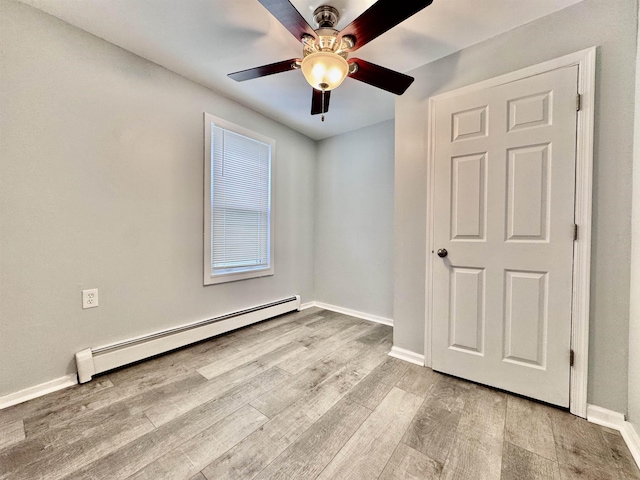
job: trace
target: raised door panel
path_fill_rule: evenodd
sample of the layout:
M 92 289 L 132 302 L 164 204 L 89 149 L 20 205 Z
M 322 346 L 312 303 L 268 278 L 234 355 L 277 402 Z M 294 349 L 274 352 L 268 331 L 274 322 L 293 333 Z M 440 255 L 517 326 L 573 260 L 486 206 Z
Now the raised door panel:
M 552 124 L 552 92 L 548 91 L 509 100 L 508 103 L 508 131 L 512 131 L 550 125 Z
M 510 241 L 549 242 L 550 196 L 550 174 L 551 144 L 542 144 L 509 149 L 507 153 L 507 188 L 506 211 L 506 241 Z
M 451 162 L 451 190 L 452 194 L 451 209 L 451 239 L 455 241 L 463 240 L 472 241 L 485 240 L 487 214 L 486 209 L 486 152 L 458 157 L 454 157 Z
M 548 309 L 548 272 L 505 271 L 504 343 L 504 361 L 515 363 L 524 366 L 544 369 L 546 364 L 547 329 Z
M 488 106 L 485 105 L 480 107 L 458 112 L 452 114 L 452 131 L 451 141 L 453 142 L 475 138 L 486 137 L 488 133 Z
M 478 355 L 482 355 L 484 350 L 485 308 L 485 269 L 477 268 L 451 267 L 450 292 L 449 344 L 450 348 L 464 352 Z

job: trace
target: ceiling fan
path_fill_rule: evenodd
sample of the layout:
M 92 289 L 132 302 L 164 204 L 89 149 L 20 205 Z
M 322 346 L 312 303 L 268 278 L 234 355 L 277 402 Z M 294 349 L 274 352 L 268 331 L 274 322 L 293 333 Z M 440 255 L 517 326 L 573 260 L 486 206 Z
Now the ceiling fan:
M 347 76 L 398 95 L 402 95 L 415 79 L 411 77 L 357 58 L 349 58 L 349 53 L 353 52 L 431 4 L 434 0 L 379 0 L 341 31 L 333 29 L 339 20 L 339 10 L 329 5 L 320 6 L 314 12 L 314 20 L 318 27 L 315 31 L 288 0 L 257 0 L 303 44 L 303 59 L 296 58 L 232 73 L 227 76 L 239 82 L 292 70 L 301 69 L 306 80 L 313 88 L 311 115 L 323 114 L 322 121 L 329 108 L 330 92 L 341 84 Z

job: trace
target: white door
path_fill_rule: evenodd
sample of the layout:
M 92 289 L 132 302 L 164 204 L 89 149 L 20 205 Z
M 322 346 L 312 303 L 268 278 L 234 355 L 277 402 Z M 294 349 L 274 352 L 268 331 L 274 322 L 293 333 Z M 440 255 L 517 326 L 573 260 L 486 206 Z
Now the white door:
M 565 407 L 569 406 L 572 282 L 578 66 L 556 70 L 492 88 L 435 102 L 435 158 L 433 286 L 432 362 L 433 369 Z M 438 256 L 439 249 L 446 250 L 447 256 Z

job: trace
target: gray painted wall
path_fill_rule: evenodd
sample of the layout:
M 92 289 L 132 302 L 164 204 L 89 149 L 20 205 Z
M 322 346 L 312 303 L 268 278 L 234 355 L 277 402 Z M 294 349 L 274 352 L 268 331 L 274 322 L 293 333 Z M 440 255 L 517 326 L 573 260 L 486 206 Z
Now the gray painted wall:
M 586 0 L 578 4 L 414 70 L 410 74 L 416 77 L 415 84 L 396 102 L 396 136 L 394 256 L 394 345 L 422 354 L 424 346 L 426 209 L 426 157 L 427 101 L 430 96 L 474 83 L 593 46 L 598 46 L 595 146 L 594 219 L 593 239 L 589 379 L 588 402 L 620 412 L 627 411 L 627 377 L 629 310 L 631 183 L 637 7 L 636 0 Z
M 201 319 L 299 293 L 305 302 L 313 299 L 313 224 L 316 146 L 314 141 L 213 92 L 119 48 L 23 4 L 0 0 L 1 85 L 0 96 L 0 317 L 0 396 L 74 372 L 73 354 L 79 350 Z M 204 287 L 202 283 L 203 227 L 203 114 L 207 111 L 276 139 L 278 152 L 274 167 L 275 243 L 275 276 Z M 81 310 L 81 289 L 99 287 L 99 308 Z
M 323 140 L 318 143 L 315 237 L 315 268 L 314 285 L 316 300 L 326 303 L 392 319 L 393 307 L 393 268 L 392 264 L 393 220 L 394 121 L 387 121 L 376 125 Z
M 635 118 L 634 125 L 633 187 L 632 228 L 631 275 L 630 298 L 629 341 L 628 398 L 628 417 L 640 435 L 640 36 L 638 36 L 638 48 L 636 54 Z

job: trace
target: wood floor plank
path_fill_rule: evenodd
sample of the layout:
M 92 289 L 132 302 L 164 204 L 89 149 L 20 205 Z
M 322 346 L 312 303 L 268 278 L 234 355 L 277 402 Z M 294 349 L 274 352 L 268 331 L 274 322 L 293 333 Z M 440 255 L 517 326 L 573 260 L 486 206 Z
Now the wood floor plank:
M 558 410 L 552 413 L 553 429 L 561 478 L 566 479 L 579 478 L 605 480 L 619 479 L 618 469 L 612 456 L 610 448 L 603 437 L 604 433 L 597 425 L 589 423 L 587 420 L 574 416 L 569 413 Z
M 41 397 L 0 410 L 0 423 L 7 423 L 10 421 L 20 420 L 37 416 L 43 416 L 68 404 L 78 402 L 94 394 L 98 394 L 101 392 L 114 386 L 110 379 L 106 377 L 98 377 L 92 382 L 81 384 L 51 393 Z
M 309 321 L 304 323 L 307 327 L 320 332 L 324 332 L 328 337 L 357 325 L 362 325 L 366 323 L 364 320 L 339 314 L 324 310 L 313 322 Z
M 4 449 L 9 447 L 25 439 L 24 423 L 22 419 L 11 420 L 0 422 L 0 452 Z
M 366 345 L 352 340 L 341 348 L 330 353 L 295 376 L 289 385 L 293 388 L 305 391 L 310 390 L 321 383 L 339 369 L 345 366 L 354 357 L 364 352 Z
M 194 372 L 179 379 L 168 383 L 158 380 L 138 389 L 130 388 L 126 385 L 105 389 L 100 396 L 89 395 L 85 397 L 79 402 L 64 404 L 46 414 L 25 419 L 25 429 L 28 439 L 47 433 L 54 429 L 62 428 L 68 426 L 75 431 L 74 423 L 86 429 L 95 424 L 96 420 L 124 409 L 128 410 L 132 415 L 143 411 L 160 398 L 172 395 L 177 391 L 191 388 L 207 381 L 201 376 Z
M 445 480 L 456 479 L 482 480 L 500 479 L 507 399 L 505 394 L 481 386 L 473 385 L 465 395 L 465 405 L 456 432 L 456 436 L 443 470 L 441 478 Z
M 312 315 L 308 315 L 303 317 L 296 320 L 299 324 L 307 326 L 311 324 L 315 323 L 323 318 L 324 310 L 322 310 Z
M 145 467 L 149 464 L 234 412 L 252 400 L 280 383 L 288 377 L 286 373 L 275 367 L 219 397 L 194 409 L 171 422 L 160 427 L 112 453 L 101 458 L 70 475 L 68 479 L 87 480 L 113 480 L 124 479 Z
M 263 321 L 254 325 L 255 330 L 263 332 L 282 325 L 295 322 L 295 318 L 293 314 L 286 314 L 281 316 Z
M 341 316 L 337 314 L 323 310 L 322 316 L 318 315 L 297 321 L 309 328 L 310 332 L 308 336 L 300 341 L 304 346 L 308 347 L 323 340 L 325 340 L 356 325 L 370 324 L 372 323 L 346 316 Z
M 270 369 L 273 365 L 257 361 L 253 361 L 218 376 L 213 379 L 195 386 L 192 388 L 176 392 L 172 395 L 167 395 L 144 411 L 148 419 L 157 427 L 168 423 L 193 409 L 210 401 L 222 395 L 252 378 Z
M 197 385 L 190 389 L 177 391 L 172 395 L 165 395 L 163 399 L 144 411 L 148 418 L 158 427 L 182 415 L 190 410 L 219 396 L 274 366 L 283 360 L 303 352 L 306 348 L 294 343 L 288 343 L 249 362 L 217 376 L 211 380 Z
M 392 346 L 392 335 L 388 335 L 382 339 L 378 344 L 370 345 L 363 355 L 358 357 L 356 360 L 361 367 L 373 371 L 379 366 L 388 358 L 388 354 Z
M 356 480 L 376 478 L 382 473 L 396 446 L 422 403 L 424 399 L 394 387 L 354 434 L 340 451 L 317 478 L 326 480 L 331 479 L 351 479 Z
M 275 339 L 280 339 L 285 335 L 293 331 L 304 331 L 307 329 L 298 323 L 294 322 L 288 322 L 266 330 L 259 330 L 255 328 L 249 333 L 238 339 L 233 343 L 233 347 L 241 351 L 251 349 L 257 346 L 268 342 Z
M 153 425 L 142 415 L 128 418 L 126 422 L 107 424 L 86 441 L 77 441 L 46 456 L 37 462 L 19 465 L 16 469 L 8 472 L 4 471 L 5 465 L 0 466 L 0 479 L 23 480 L 43 479 L 54 480 L 61 479 L 77 470 L 131 442 L 154 430 Z
M 85 385 L 90 385 L 95 383 L 102 388 L 94 388 L 87 393 L 76 397 L 73 402 L 69 401 L 63 401 L 44 410 L 31 415 L 26 420 L 26 431 L 29 438 L 53 428 L 76 422 L 79 418 L 128 399 L 135 403 L 143 391 L 143 396 L 149 390 L 165 386 L 186 378 L 194 379 L 188 367 L 191 359 L 196 358 L 200 361 L 207 358 L 208 349 L 214 344 L 208 341 L 209 345 L 199 344 L 192 347 L 195 352 L 204 352 L 202 358 L 192 352 L 189 356 L 183 353 L 188 349 L 182 350 L 158 357 L 150 361 L 134 365 L 112 372 L 107 376 L 99 377 Z M 216 349 L 215 355 L 223 358 L 236 350 L 230 347 Z M 161 397 L 166 390 L 158 391 L 156 398 Z
M 273 319 L 266 320 L 255 325 L 255 328 L 260 331 L 265 331 L 286 323 L 292 322 L 296 322 L 300 323 L 303 320 L 312 317 L 318 317 L 318 313 L 323 310 L 315 306 L 307 309 L 302 310 L 283 315 Z
M 620 431 L 607 427 L 600 425 L 599 426 L 603 433 L 607 433 L 618 436 L 622 436 Z
M 335 327 L 337 326 L 331 324 L 324 328 L 314 328 L 314 329 L 307 327 L 309 331 L 306 336 L 298 340 L 302 346 L 309 347 L 334 335 L 342 329 Z
M 231 345 L 221 345 L 213 340 L 174 351 L 155 358 L 151 361 L 144 361 L 109 373 L 109 377 L 115 385 L 124 388 L 144 388 L 148 385 L 169 382 L 185 373 L 189 373 L 209 363 L 226 358 L 237 353 L 239 351 Z
M 294 342 L 299 338 L 306 335 L 308 331 L 306 327 L 302 326 L 297 326 L 296 328 L 287 332 L 287 333 L 263 343 L 258 344 L 255 348 L 239 351 L 235 354 L 211 363 L 196 370 L 207 379 L 211 379 L 244 364 L 252 361 L 262 356 Z
M 396 384 L 397 387 L 421 397 L 426 398 L 429 392 L 441 375 L 429 368 L 416 365 L 410 365 L 408 370 L 405 374 Z
M 373 328 L 372 324 L 366 323 L 355 325 L 337 333 L 326 339 L 310 345 L 305 352 L 280 363 L 278 366 L 284 370 L 292 374 L 296 374 L 338 349 L 342 347 L 350 341 L 366 334 Z
M 432 459 L 401 442 L 397 447 L 378 480 L 409 480 L 438 479 L 442 471 L 442 464 Z
M 438 462 L 443 467 L 455 438 L 455 434 L 464 407 L 467 390 L 461 386 L 459 381 L 447 376 L 440 376 L 411 423 L 403 439 L 405 444 Z
M 358 338 L 358 341 L 366 345 L 371 346 L 379 344 L 384 339 L 389 335 L 393 333 L 392 327 L 385 325 L 379 324 L 375 325 L 369 333 Z
M 502 471 L 501 480 L 559 480 L 560 476 L 557 462 L 505 441 L 503 447 Z
M 505 440 L 511 443 L 555 462 L 557 458 L 552 423 L 552 407 L 519 397 L 509 396 L 507 404 L 507 412 L 505 432 Z
M 345 393 L 364 378 L 367 372 L 360 372 L 351 370 L 341 369 L 331 377 L 313 389 L 298 401 L 288 407 L 268 422 L 260 429 L 252 434 L 206 468 L 202 470 L 204 475 L 209 479 L 249 479 L 253 478 L 288 447 L 300 437 L 304 432 L 337 403 L 341 400 Z
M 370 415 L 371 411 L 360 405 L 343 399 L 326 413 L 315 423 L 297 440 L 263 470 L 256 478 L 262 480 L 271 479 L 269 480 L 313 479 L 322 471 L 365 420 Z
M 268 418 L 253 408 L 247 405 L 238 410 L 151 463 L 130 477 L 131 480 L 187 480 L 243 439 L 268 421 Z
M 347 398 L 360 404 L 372 410 L 385 398 L 397 382 L 407 371 L 410 365 L 406 362 L 390 357 L 385 357 L 385 360 L 362 382 L 348 394 Z
M 292 377 L 283 385 L 253 402 L 252 405 L 270 418 L 272 418 L 288 406 L 301 398 L 305 393 L 304 387 L 311 388 L 317 385 L 344 365 L 340 360 L 351 357 L 350 348 L 336 350 L 315 364 Z M 388 341 L 387 348 L 383 345 L 367 346 L 364 351 L 358 349 L 357 345 L 353 345 L 360 353 L 351 358 L 346 365 L 350 369 L 358 371 L 372 371 L 388 358 L 387 354 L 391 345 Z M 346 345 L 359 342 L 360 338 L 357 338 Z M 318 365 L 314 372 L 308 372 L 308 370 L 314 369 Z M 300 380 L 306 379 L 306 382 Z
M 640 471 L 630 451 L 621 435 L 611 434 L 603 431 L 603 437 L 610 450 L 611 455 L 620 473 L 620 477 L 626 480 L 640 480 Z
M 287 384 L 273 389 L 257 399 L 253 400 L 250 404 L 259 411 L 269 418 L 273 418 L 283 410 L 293 403 L 297 401 L 305 395 L 304 391 L 293 388 Z
M 109 436 L 114 432 L 127 428 L 130 421 L 136 422 L 135 415 L 124 404 L 116 408 L 104 409 L 92 415 L 80 417 L 77 422 L 51 429 L 36 437 L 27 439 L 9 449 L 0 452 L 0 475 L 26 467 L 34 463 L 68 450 L 75 442 L 89 442 L 96 445 L 101 442 L 112 443 Z

